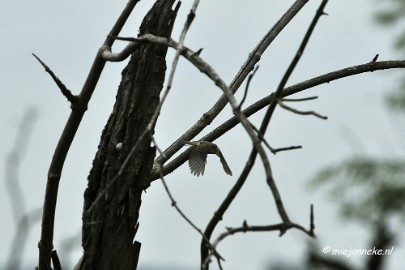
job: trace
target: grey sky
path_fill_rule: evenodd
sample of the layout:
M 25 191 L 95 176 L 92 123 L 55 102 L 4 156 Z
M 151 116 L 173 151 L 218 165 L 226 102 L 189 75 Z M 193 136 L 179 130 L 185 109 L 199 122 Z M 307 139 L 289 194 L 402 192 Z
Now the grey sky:
M 69 105 L 49 76 L 30 53 L 35 52 L 75 94 L 79 92 L 99 47 L 127 1 L 90 0 L 86 1 L 43 1 L 3 1 L 0 11 L 0 33 L 2 40 L 0 47 L 0 85 L 2 93 L 0 122 L 2 126 L 0 150 L 2 161 L 11 150 L 19 122 L 26 109 L 33 106 L 38 109 L 39 115 L 26 156 L 22 165 L 20 177 L 28 210 L 42 207 L 47 171 L 55 147 L 70 112 Z M 396 84 L 395 79 L 401 71 L 392 70 L 369 73 L 341 80 L 306 91 L 298 96 L 319 95 L 319 99 L 296 105 L 302 109 L 311 109 L 328 116 L 329 120 L 325 121 L 309 116 L 297 116 L 278 108 L 266 137 L 274 147 L 297 145 L 303 145 L 303 149 L 270 156 L 273 172 L 288 212 L 295 222 L 308 226 L 309 205 L 314 202 L 316 213 L 316 231 L 320 245 L 338 248 L 368 248 L 367 235 L 359 226 L 338 224 L 334 207 L 321 192 L 309 193 L 305 186 L 308 179 L 320 168 L 356 154 L 404 157 L 404 145 L 399 144 L 398 128 L 405 123 L 403 118 L 390 114 L 384 107 L 383 98 Z M 371 61 L 375 54 L 380 53 L 379 61 L 399 58 L 390 50 L 394 32 L 374 26 L 371 19 L 373 0 L 342 0 L 330 2 L 325 10 L 330 15 L 322 17 L 299 65 L 288 85 L 334 70 Z M 186 45 L 194 49 L 203 48 L 202 57 L 212 65 L 226 82 L 230 82 L 255 45 L 293 1 L 228 1 L 202 1 L 186 41 Z M 87 178 L 103 127 L 111 111 L 124 63 L 107 63 L 66 161 L 60 185 L 55 228 L 55 248 L 59 250 L 61 241 L 80 232 L 83 195 Z M 183 265 L 193 269 L 198 269 L 200 236 L 172 209 L 161 184 L 156 180 L 144 196 L 137 239 L 142 243 L 140 264 Z M 221 94 L 220 90 L 194 67 L 182 59 L 170 94 L 157 124 L 156 137 L 160 147 L 165 148 L 206 111 Z M 200 228 L 204 227 L 236 178 L 223 174 L 220 162 L 209 156 L 205 176 L 197 178 L 191 175 L 187 165 L 183 165 L 166 179 L 179 205 Z M 225 269 L 261 269 L 272 260 L 298 260 L 305 249 L 308 237 L 297 231 L 290 231 L 280 239 L 276 232 L 238 235 L 220 244 L 219 250 L 226 259 Z M 282 75 L 292 58 L 320 2 L 311 0 L 262 57 L 259 70 L 252 83 L 246 105 L 274 91 Z M 258 161 L 254 170 L 239 198 L 235 202 L 216 231 L 214 237 L 228 226 L 233 227 L 240 226 L 245 219 L 251 224 L 273 224 L 279 221 L 270 192 L 265 182 L 262 166 Z M 234 174 L 238 176 L 247 159 L 251 146 L 244 131 L 239 126 L 217 141 Z M 8 251 L 15 229 L 6 188 L 0 188 L 0 212 L 2 216 L 0 235 L 0 250 Z M 144 0 L 136 7 L 121 36 L 136 36 L 140 21 L 153 2 Z M 25 263 L 36 262 L 40 225 L 32 229 L 23 257 Z M 192 1 L 185 0 L 175 25 L 174 38 L 178 37 Z M 389 260 L 392 264 L 390 269 L 399 269 L 400 257 L 405 254 L 404 248 L 398 245 Z M 214 128 L 232 114 L 228 106 L 222 115 L 209 126 L 203 135 Z M 71 259 L 76 260 L 80 257 L 82 247 L 78 247 Z M 0 266 L 6 259 L 9 252 L 0 252 Z M 260 122 L 260 117 L 256 116 L 251 119 L 257 126 Z M 359 262 L 364 257 L 351 257 L 349 261 Z M 115 52 L 122 48 L 123 43 L 116 43 Z M 0 171 L 5 172 L 4 162 L 0 162 Z M 171 51 L 168 56 L 169 66 L 173 55 Z M 356 136 L 361 142 L 362 148 L 356 140 Z

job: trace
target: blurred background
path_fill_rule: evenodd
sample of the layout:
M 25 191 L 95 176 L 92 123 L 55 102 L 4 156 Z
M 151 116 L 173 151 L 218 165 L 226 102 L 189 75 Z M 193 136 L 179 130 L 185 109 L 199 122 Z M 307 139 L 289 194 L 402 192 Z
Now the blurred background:
M 405 155 L 404 81 L 404 70 L 384 70 L 346 78 L 299 93 L 295 97 L 320 96 L 317 100 L 294 104 L 299 110 L 314 110 L 329 117 L 326 121 L 310 116 L 300 116 L 277 107 L 266 137 L 273 147 L 303 145 L 302 149 L 270 155 L 270 160 L 276 182 L 289 215 L 294 222 L 309 227 L 310 204 L 314 204 L 317 239 L 311 239 L 299 231 L 290 230 L 280 238 L 278 232 L 241 234 L 224 240 L 217 249 L 227 259 L 223 264 L 224 269 L 313 269 L 324 260 L 355 269 L 367 269 L 373 258 L 365 255 L 332 255 L 333 250 L 347 250 L 372 249 L 379 246 L 392 250 L 392 255 L 383 256 L 383 269 L 402 269 L 404 255 Z M 98 49 L 127 1 L 24 1 L 2 2 L 0 13 L 0 52 L 1 122 L 0 145 L 2 181 L 0 192 L 0 269 L 6 269 L 17 263 L 20 268 L 33 269 L 37 262 L 40 220 L 48 169 L 54 150 L 70 112 L 69 104 L 49 76 L 30 53 L 35 53 L 49 66 L 74 94 L 79 93 Z M 403 59 L 405 1 L 341 0 L 329 2 L 325 11 L 330 15 L 322 16 L 303 56 L 288 85 L 294 84 L 331 71 L 371 61 L 379 53 L 379 60 Z M 194 50 L 204 48 L 201 55 L 227 83 L 231 81 L 255 45 L 294 1 L 224 1 L 201 1 L 185 44 Z M 112 110 L 122 70 L 128 62 L 107 64 L 68 155 L 61 179 L 56 216 L 54 244 L 65 269 L 71 268 L 81 256 L 81 219 L 84 189 L 102 130 Z M 143 196 L 137 240 L 142 243 L 139 269 L 199 269 L 200 236 L 174 211 L 160 181 L 155 181 Z M 205 176 L 197 178 L 191 175 L 186 164 L 165 178 L 178 204 L 194 223 L 203 229 L 241 172 L 251 148 L 248 137 L 242 127 L 237 127 L 216 141 L 234 173 L 233 177 L 224 174 L 216 157 L 209 157 Z M 193 66 L 181 59 L 173 87 L 157 123 L 156 138 L 160 148 L 165 149 L 201 116 L 221 96 L 221 91 Z M 260 67 L 251 84 L 245 107 L 274 91 L 297 49 L 321 1 L 310 1 L 277 38 L 261 58 Z M 280 221 L 259 161 L 245 186 L 214 233 L 214 239 L 228 227 L 239 227 L 245 219 L 251 225 L 275 224 Z M 137 5 L 120 36 L 136 36 L 140 22 L 154 1 L 145 0 Z M 192 0 L 184 0 L 179 13 L 173 36 L 177 40 L 192 4 Z M 199 137 L 209 132 L 231 116 L 232 112 L 229 106 Z M 263 113 L 259 112 L 250 119 L 258 127 Z M 117 41 L 112 50 L 117 52 L 126 45 Z M 170 49 L 167 59 L 169 67 L 174 54 Z M 243 90 L 235 95 L 241 100 Z

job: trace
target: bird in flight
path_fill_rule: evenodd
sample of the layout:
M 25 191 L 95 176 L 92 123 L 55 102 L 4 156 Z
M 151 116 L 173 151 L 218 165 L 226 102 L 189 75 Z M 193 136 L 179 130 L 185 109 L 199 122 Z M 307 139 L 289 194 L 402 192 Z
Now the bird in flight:
M 191 146 L 191 151 L 189 157 L 189 166 L 191 170 L 191 173 L 197 176 L 204 175 L 205 165 L 207 161 L 207 154 L 214 154 L 219 157 L 222 164 L 224 170 L 227 174 L 232 176 L 232 172 L 220 150 L 216 144 L 206 141 L 184 141 L 183 143 Z

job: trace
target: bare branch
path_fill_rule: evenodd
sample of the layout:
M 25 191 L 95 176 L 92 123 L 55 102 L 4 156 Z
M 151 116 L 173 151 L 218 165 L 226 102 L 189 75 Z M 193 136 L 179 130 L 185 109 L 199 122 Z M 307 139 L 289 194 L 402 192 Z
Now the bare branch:
M 294 58 L 289 66 L 280 83 L 277 90 L 276 89 L 275 95 L 278 99 L 282 96 L 281 93 L 283 90 L 288 80 L 298 63 L 302 56 L 310 38 L 320 17 L 323 15 L 325 15 L 324 11 L 323 11 L 328 1 L 327 0 L 323 0 L 318 9 L 313 20 L 310 25 L 308 29 Z M 276 105 L 275 100 L 273 100 L 274 105 Z
M 74 138 L 92 95 L 103 70 L 105 63 L 101 55 L 102 48 L 106 46 L 112 46 L 114 40 L 109 36 L 117 36 L 121 30 L 130 14 L 139 0 L 129 0 L 126 6 L 101 47 L 95 58 L 90 71 L 78 98 L 81 106 L 76 109 L 73 109 L 64 129 L 54 153 L 53 158 L 48 173 L 48 178 L 44 202 L 41 232 L 41 238 L 38 245 L 39 249 L 39 255 L 38 266 L 39 270 L 46 270 L 51 268 L 51 254 L 53 247 L 53 242 L 54 222 L 59 183 L 64 163 L 71 144 Z
M 291 146 L 285 147 L 275 148 L 274 151 L 276 153 L 286 151 L 300 149 L 303 147 L 301 145 L 297 145 L 295 146 Z
M 281 99 L 278 100 L 278 105 L 283 108 L 294 113 L 302 115 L 313 115 L 324 120 L 326 120 L 329 118 L 326 116 L 320 115 L 320 114 L 314 111 L 301 111 L 286 105 L 286 104 L 283 103 Z
M 47 65 L 37 56 L 33 53 L 32 54 L 40 63 L 45 69 L 46 72 L 48 72 L 59 88 L 64 96 L 66 97 L 68 101 L 72 104 L 76 103 L 77 99 L 77 96 L 74 96 L 72 93 L 61 81 Z
M 227 195 L 217 210 L 216 210 L 214 215 L 209 222 L 204 232 L 204 234 L 209 240 L 216 226 L 222 219 L 224 214 L 227 210 L 239 192 L 246 181 L 248 175 L 253 167 L 257 154 L 255 153 L 251 153 L 247 162 L 240 176 Z M 205 261 L 209 261 L 208 254 L 209 256 L 209 250 L 206 246 L 202 240 L 200 248 L 201 256 L 201 268 L 205 267 Z
M 379 56 L 379 54 L 376 54 L 371 61 L 372 62 L 376 62 Z
M 53 250 L 51 253 L 52 262 L 54 266 L 54 270 L 62 270 L 61 264 L 56 250 Z
M 303 52 L 317 22 L 323 11 L 323 9 L 328 0 L 324 0 L 321 4 L 295 56 L 282 79 L 274 96 L 276 97 L 270 103 L 264 117 L 259 132 L 264 136 L 277 104 L 277 99 L 281 98 L 281 94 L 289 78 L 296 66 Z M 219 210 L 226 210 L 246 180 L 255 161 L 258 151 L 261 149 L 255 145 L 252 149 L 249 158 L 241 175 L 237 182 L 209 223 L 206 229 L 205 234 L 209 239 L 214 229 L 224 213 L 224 211 L 219 212 Z M 284 207 L 282 200 L 270 169 L 270 164 L 264 164 L 266 168 L 266 181 L 271 191 L 279 214 L 282 221 L 282 228 L 280 228 L 280 233 L 283 234 L 286 230 L 292 224 Z M 201 261 L 202 269 L 208 269 L 209 258 L 207 249 L 201 244 Z M 261 156 L 263 163 L 265 163 L 265 157 Z
M 275 93 L 275 99 L 269 105 L 268 109 L 264 118 L 263 117 L 262 125 L 260 129 L 261 134 L 265 135 L 264 134 L 271 119 L 277 104 L 276 99 L 282 98 L 282 92 L 289 78 L 297 65 L 303 54 L 306 46 L 320 17 L 320 16 L 324 14 L 323 10 L 329 0 L 323 0 L 318 9 L 315 16 L 308 29 L 294 58 L 289 66 L 280 83 Z M 272 193 L 280 216 L 283 222 L 283 223 L 287 224 L 291 223 L 282 202 L 279 192 L 272 175 L 269 175 L 272 177 L 267 177 L 267 182 Z
M 275 149 L 271 146 L 270 145 L 265 138 L 260 132 L 259 129 L 257 129 L 252 123 L 252 127 L 256 132 L 258 137 L 266 146 L 274 155 L 276 153 Z
M 297 0 L 292 5 L 280 19 L 266 34 L 249 55 L 247 59 L 241 68 L 235 76 L 228 88 L 234 93 L 235 93 L 253 68 L 260 59 L 261 55 L 284 28 L 309 0 Z M 165 151 L 166 159 L 161 156 L 156 159 L 156 163 L 163 164 L 171 157 L 181 149 L 181 141 L 189 141 L 202 131 L 205 127 L 211 123 L 222 110 L 225 106 L 227 102 L 225 96 L 222 96 L 215 104 L 215 105 L 201 116 L 199 120 L 182 135 L 168 148 Z M 157 173 L 155 178 L 158 178 Z M 155 168 L 159 168 L 156 165 Z
M 250 82 L 259 68 L 258 64 L 257 67 L 253 69 L 252 73 L 249 75 L 247 80 L 245 89 L 243 97 L 238 107 L 239 111 L 240 110 L 243 104 L 244 103 L 247 96 L 247 95 L 249 88 Z
M 293 150 L 302 148 L 302 146 L 293 146 L 277 148 L 273 148 L 267 141 L 262 134 L 261 134 L 259 129 L 257 129 L 253 124 L 252 127 L 256 132 L 259 138 L 273 154 L 276 154 L 278 152 L 290 150 Z
M 215 256 L 219 260 L 224 260 L 224 258 L 216 251 L 215 247 L 213 247 L 209 240 L 203 233 L 187 216 L 180 208 L 174 198 L 169 189 L 168 185 L 167 185 L 163 175 L 162 174 L 160 178 L 167 194 L 171 202 L 171 206 L 175 208 L 176 210 L 185 221 L 195 230 L 201 235 L 204 240 L 206 245 L 212 250 Z
M 183 55 L 191 62 L 202 72 L 208 76 L 224 93 L 226 97 L 232 108 L 234 114 L 238 119 L 243 126 L 250 137 L 252 141 L 257 152 L 260 156 L 264 166 L 266 174 L 266 179 L 272 179 L 272 174 L 269 161 L 265 152 L 263 148 L 260 143 L 261 142 L 258 138 L 252 127 L 251 123 L 247 120 L 246 116 L 239 110 L 237 102 L 232 92 L 221 78 L 212 67 L 199 56 L 199 54 L 196 54 L 186 47 L 185 47 L 179 52 Z M 160 44 L 165 44 L 171 47 L 179 48 L 180 46 L 174 41 L 170 39 L 158 37 L 154 36 L 150 34 L 147 34 L 139 38 L 135 39 L 134 38 L 134 42 L 142 40 L 148 40 L 148 41 Z M 276 190 L 273 185 L 273 190 L 277 203 L 278 201 L 277 208 L 283 208 L 277 189 Z M 284 214 L 283 217 L 286 217 L 285 210 L 281 209 L 279 212 Z M 282 220 L 288 221 L 288 218 Z
M 271 171 L 268 159 L 266 153 L 261 145 L 259 140 L 250 123 L 247 119 L 245 115 L 238 109 L 238 105 L 232 91 L 228 87 L 221 77 L 217 74 L 215 70 L 197 54 L 192 51 L 188 48 L 184 46 L 180 52 L 187 59 L 192 63 L 202 72 L 208 76 L 223 92 L 232 108 L 234 114 L 238 119 L 241 123 L 250 137 L 262 160 L 266 171 L 266 175 L 270 175 Z M 174 48 L 178 48 L 179 46 L 176 42 L 171 39 L 159 37 L 150 34 L 146 34 L 139 38 L 133 38 L 134 42 L 147 40 L 148 41 L 159 44 L 164 44 Z
M 196 0 L 194 3 L 193 7 L 186 21 L 181 34 L 180 36 L 179 43 L 177 44 L 175 57 L 174 58 L 172 62 L 172 66 L 166 88 L 156 109 L 148 126 L 148 130 L 152 130 L 153 126 L 156 121 L 157 118 L 160 113 L 162 106 L 166 98 L 169 93 L 172 86 L 173 81 L 179 58 L 182 50 L 183 50 L 183 46 L 186 36 L 188 30 L 191 25 L 192 21 L 193 21 L 194 15 L 190 15 L 195 13 L 195 12 L 199 2 L 200 1 Z M 180 7 L 181 2 L 178 2 L 178 3 L 175 8 L 175 12 L 177 15 L 177 12 Z
M 136 49 L 140 47 L 141 43 L 138 43 L 130 42 L 124 49 L 118 53 L 112 53 L 111 50 L 111 46 L 109 46 L 105 45 L 100 48 L 100 54 L 103 60 L 107 61 L 108 62 L 119 62 L 123 61 L 129 57 Z M 110 37 L 110 38 L 119 40 L 118 38 L 114 37 Z
M 327 73 L 288 87 L 283 90 L 282 95 L 284 97 L 290 96 L 308 89 L 336 80 L 351 76 L 357 75 L 366 72 L 370 72 L 378 70 L 382 70 L 398 68 L 405 68 L 405 60 L 401 61 L 384 61 L 353 66 Z M 239 124 L 238 119 L 234 116 L 233 116 L 202 138 L 199 140 L 213 141 L 221 136 Z M 274 97 L 274 93 L 261 99 L 242 111 L 242 113 L 248 117 L 254 114 L 269 105 Z M 189 153 L 186 150 L 163 167 L 163 174 L 165 175 L 172 172 L 186 161 Z M 156 160 L 150 178 L 150 182 L 159 179 L 159 168 Z
M 245 219 L 241 227 L 232 228 L 228 227 L 226 228 L 227 230 L 219 235 L 212 244 L 217 249 L 218 244 L 228 237 L 238 233 L 257 232 L 261 232 L 280 231 L 280 237 L 288 230 L 294 228 L 302 231 L 312 237 L 316 237 L 312 232 L 312 227 L 308 230 L 304 228 L 300 225 L 293 223 L 288 224 L 284 223 L 272 224 L 274 225 L 254 226 L 249 225 Z M 203 261 L 202 269 L 208 269 L 208 265 L 210 262 L 211 254 L 206 257 L 204 263 Z M 312 210 L 312 204 L 311 207 Z M 311 223 L 312 225 L 312 220 Z
M 311 235 L 315 237 L 315 233 L 314 232 L 315 228 L 314 217 L 314 206 L 312 203 L 310 206 L 310 235 Z
M 318 98 L 318 96 L 309 96 L 311 97 L 301 98 L 283 98 L 282 101 L 287 102 L 299 102 L 304 101 L 313 100 Z

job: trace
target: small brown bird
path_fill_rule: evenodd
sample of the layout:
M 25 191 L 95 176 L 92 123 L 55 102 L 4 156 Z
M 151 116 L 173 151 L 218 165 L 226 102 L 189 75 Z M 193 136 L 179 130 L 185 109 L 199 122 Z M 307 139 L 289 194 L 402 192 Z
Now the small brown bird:
M 214 154 L 219 157 L 222 164 L 224 170 L 228 175 L 232 175 L 231 169 L 229 167 L 225 159 L 217 145 L 213 143 L 206 141 L 184 141 L 184 144 L 192 145 L 191 150 L 189 157 L 189 166 L 191 170 L 191 173 L 197 176 L 204 174 L 205 166 L 207 159 L 207 154 Z

